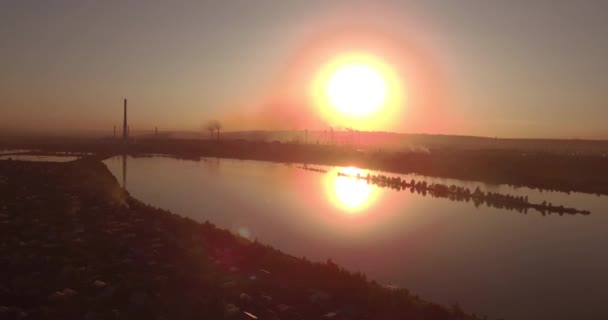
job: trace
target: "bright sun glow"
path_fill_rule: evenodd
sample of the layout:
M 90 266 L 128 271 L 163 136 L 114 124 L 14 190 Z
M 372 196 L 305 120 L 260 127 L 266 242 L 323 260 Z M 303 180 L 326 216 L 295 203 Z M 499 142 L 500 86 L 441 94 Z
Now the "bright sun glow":
M 346 213 L 354 213 L 363 212 L 373 204 L 378 198 L 379 192 L 370 185 L 363 179 L 359 180 L 355 178 L 343 176 L 339 176 L 338 173 L 343 173 L 353 177 L 357 175 L 365 176 L 366 174 L 363 170 L 353 167 L 346 168 L 335 168 L 325 175 L 324 182 L 324 188 L 327 195 L 331 202 Z
M 378 70 L 374 69 L 373 66 L 365 64 L 348 64 L 335 71 L 329 78 L 326 88 L 327 95 L 331 104 L 343 114 L 355 116 L 363 116 L 368 115 L 378 110 L 385 102 L 387 95 L 387 83 Z
M 366 183 L 366 181 L 360 180 L 356 180 L 352 178 L 340 176 L 336 178 L 335 185 L 336 196 L 341 203 L 350 209 L 354 209 L 360 207 L 368 201 L 371 193 L 371 186 Z M 351 175 L 356 175 L 360 170 L 352 167 L 348 167 L 341 172 Z
M 312 99 L 326 123 L 331 126 L 352 128 L 356 130 L 388 130 L 398 122 L 400 110 L 404 101 L 405 94 L 402 83 L 392 67 L 377 57 L 372 55 L 360 53 L 351 53 L 337 56 L 322 66 L 312 85 Z

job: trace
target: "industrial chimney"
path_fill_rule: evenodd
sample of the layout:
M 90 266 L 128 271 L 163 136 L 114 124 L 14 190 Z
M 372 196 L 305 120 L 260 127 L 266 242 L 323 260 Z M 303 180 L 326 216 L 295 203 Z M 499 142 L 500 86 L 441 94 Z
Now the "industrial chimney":
M 127 113 L 127 99 L 124 99 L 124 107 L 123 126 L 123 140 L 127 140 L 128 138 Z

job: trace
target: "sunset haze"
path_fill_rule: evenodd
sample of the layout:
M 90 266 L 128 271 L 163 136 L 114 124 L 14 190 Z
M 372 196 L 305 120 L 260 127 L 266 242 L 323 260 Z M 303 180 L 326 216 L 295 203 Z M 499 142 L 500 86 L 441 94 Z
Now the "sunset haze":
M 200 131 L 203 123 L 212 118 L 221 119 L 227 131 L 259 129 L 270 130 L 324 130 L 338 125 L 324 120 L 306 98 L 315 74 L 324 66 L 311 57 L 328 43 L 339 43 L 342 35 L 378 34 L 379 42 L 366 48 L 345 46 L 342 55 L 356 50 L 375 55 L 396 69 L 403 84 L 403 93 L 423 96 L 424 102 L 404 101 L 394 125 L 371 125 L 363 130 L 534 138 L 608 138 L 604 123 L 608 116 L 608 96 L 605 89 L 608 82 L 608 42 L 605 38 L 608 27 L 608 3 L 604 1 L 484 1 L 478 0 L 442 1 L 275 1 L 258 1 L 4 1 L 0 6 L 0 112 L 0 127 L 16 131 L 90 131 L 111 133 L 113 126 L 121 123 L 122 98 L 129 98 L 132 130 L 153 130 L 154 126 L 165 130 Z M 406 63 L 415 67 L 417 73 L 409 72 Z M 409 87 L 411 80 L 421 83 Z

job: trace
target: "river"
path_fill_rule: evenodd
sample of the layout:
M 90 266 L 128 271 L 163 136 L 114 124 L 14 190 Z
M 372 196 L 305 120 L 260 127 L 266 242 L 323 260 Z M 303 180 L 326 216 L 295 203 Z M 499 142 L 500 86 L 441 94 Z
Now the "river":
M 425 299 L 448 305 L 459 304 L 464 310 L 495 319 L 608 319 L 608 255 L 605 250 L 608 243 L 608 197 L 576 193 L 542 192 L 530 189 L 408 175 L 386 174 L 404 178 L 459 185 L 489 191 L 528 196 L 531 201 L 546 201 L 591 211 L 591 215 L 544 215 L 533 210 L 526 214 L 483 206 L 477 207 L 471 202 L 435 198 L 406 190 L 400 191 L 369 185 L 364 181 L 338 176 L 338 172 L 367 174 L 365 169 L 314 166 L 325 169 L 327 173 L 310 172 L 293 165 L 277 163 L 209 158 L 193 161 L 160 156 L 135 158 L 118 156 L 104 161 L 109 169 L 134 197 L 146 203 L 201 221 L 209 221 L 244 237 L 270 245 L 288 254 L 316 261 L 331 260 L 351 271 L 359 271 L 382 284 L 406 288 Z

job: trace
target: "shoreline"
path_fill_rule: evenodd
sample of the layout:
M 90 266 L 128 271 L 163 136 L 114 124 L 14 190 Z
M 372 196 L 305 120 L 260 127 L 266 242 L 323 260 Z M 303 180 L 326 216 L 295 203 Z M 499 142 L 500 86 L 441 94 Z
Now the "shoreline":
M 142 203 L 123 190 L 104 164 L 88 159 L 64 163 L 0 161 L 0 194 L 1 262 L 0 313 L 9 317 L 112 319 L 135 318 L 191 318 L 272 319 L 326 318 L 333 319 L 413 318 L 436 319 L 475 319 L 456 306 L 449 308 L 425 301 L 403 289 L 389 289 L 368 280 L 362 274 L 348 272 L 332 262 L 315 263 L 290 256 L 268 246 L 241 238 L 208 222 L 202 223 Z
M 358 149 L 352 146 L 283 143 L 236 140 L 215 141 L 203 140 L 168 139 L 142 139 L 130 141 L 127 145 L 116 139 L 76 139 L 74 140 L 48 140 L 5 144 L 0 146 L 6 148 L 36 150 L 40 152 L 50 152 L 94 153 L 102 157 L 126 153 L 131 154 L 164 154 L 187 159 L 197 159 L 201 157 L 210 157 L 290 163 L 338 166 L 356 166 L 361 168 L 399 174 L 416 174 L 430 177 L 454 179 L 479 182 L 497 185 L 501 184 L 549 191 L 578 192 L 600 195 L 608 195 L 608 158 L 602 155 L 562 154 L 542 152 L 523 152 L 515 150 L 469 150 L 448 148 L 432 149 L 427 152 L 388 150 L 373 148 Z

